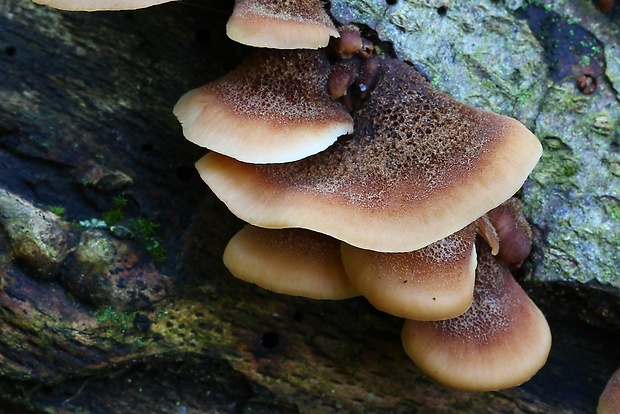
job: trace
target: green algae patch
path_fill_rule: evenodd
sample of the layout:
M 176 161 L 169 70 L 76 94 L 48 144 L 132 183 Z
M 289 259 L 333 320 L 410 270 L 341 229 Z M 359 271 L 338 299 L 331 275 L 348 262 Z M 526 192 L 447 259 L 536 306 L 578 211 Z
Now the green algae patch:
M 534 225 L 545 232 L 545 243 L 542 247 L 542 257 L 530 279 L 543 282 L 571 280 L 582 283 L 595 282 L 620 289 L 620 277 L 617 270 L 620 265 L 620 258 L 617 253 L 620 249 L 620 223 L 616 218 L 620 183 L 613 167 L 620 162 L 612 130 L 620 121 L 620 109 L 613 90 L 600 87 L 596 95 L 582 96 L 573 83 L 564 82 L 550 89 L 542 106 L 543 110 L 538 118 L 535 132 L 541 140 L 545 151 L 540 163 L 531 175 L 524 192 L 524 206 L 526 213 Z

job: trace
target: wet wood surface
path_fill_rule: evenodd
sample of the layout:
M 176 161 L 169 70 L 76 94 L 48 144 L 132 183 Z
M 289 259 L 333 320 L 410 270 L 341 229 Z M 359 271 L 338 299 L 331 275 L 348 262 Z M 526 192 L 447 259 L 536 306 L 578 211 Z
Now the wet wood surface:
M 620 363 L 618 336 L 576 318 L 579 309 L 562 297 L 533 295 L 549 319 L 555 341 L 547 364 L 534 379 L 518 388 L 490 393 L 468 393 L 443 388 L 421 373 L 406 357 L 400 344 L 401 320 L 376 311 L 362 298 L 327 303 L 273 294 L 230 277 L 220 260 L 226 241 L 243 225 L 212 195 L 193 170 L 193 164 L 205 151 L 185 141 L 170 108 L 185 91 L 214 79 L 239 63 L 249 50 L 228 40 L 223 33 L 229 5 L 211 1 L 198 6 L 170 4 L 135 12 L 101 13 L 68 13 L 37 6 L 25 0 L 0 0 L 0 188 L 40 212 L 63 206 L 63 216 L 46 218 L 67 228 L 68 257 L 46 278 L 15 257 L 14 243 L 5 230 L 0 232 L 0 412 L 123 412 L 146 413 L 255 412 L 478 413 L 592 413 L 607 379 Z M 108 241 L 122 261 L 127 287 L 107 286 L 98 278 L 83 292 L 70 281 L 83 264 L 76 252 L 86 250 L 91 239 Z M 91 223 L 116 210 L 123 213 L 116 228 L 94 229 Z M 152 238 L 132 236 L 132 224 L 143 218 L 156 225 Z M 147 287 L 138 301 L 130 302 L 123 293 L 140 283 Z M 146 245 L 156 239 L 165 248 L 156 258 Z M 108 269 L 100 274 L 117 275 Z

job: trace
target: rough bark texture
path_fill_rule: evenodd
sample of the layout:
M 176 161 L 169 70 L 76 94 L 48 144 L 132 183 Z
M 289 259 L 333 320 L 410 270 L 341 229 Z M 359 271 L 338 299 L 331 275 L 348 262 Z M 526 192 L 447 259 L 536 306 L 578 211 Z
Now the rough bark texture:
M 205 151 L 186 142 L 170 110 L 181 94 L 228 71 L 248 50 L 225 39 L 224 26 L 228 12 L 219 0 L 198 5 L 170 4 L 131 13 L 67 13 L 33 5 L 28 0 L 0 0 L 0 287 L 0 412 L 184 413 L 231 412 L 514 413 L 591 413 L 608 377 L 620 363 L 617 335 L 580 321 L 576 314 L 584 301 L 568 302 L 565 298 L 578 295 L 571 285 L 544 298 L 534 295 L 550 322 L 555 340 L 549 362 L 534 379 L 520 387 L 493 393 L 466 393 L 443 388 L 424 376 L 407 358 L 400 345 L 401 320 L 376 311 L 363 299 L 325 303 L 273 294 L 230 277 L 220 261 L 226 241 L 242 226 L 208 190 L 191 166 Z

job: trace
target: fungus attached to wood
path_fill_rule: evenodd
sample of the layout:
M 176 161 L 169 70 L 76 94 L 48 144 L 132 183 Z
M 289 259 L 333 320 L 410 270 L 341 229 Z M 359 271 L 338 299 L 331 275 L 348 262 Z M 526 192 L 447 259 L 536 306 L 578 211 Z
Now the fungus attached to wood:
M 611 377 L 599 399 L 597 410 L 597 414 L 616 414 L 620 413 L 620 369 L 618 369 Z
M 258 163 L 277 163 L 298 160 L 324 150 L 340 136 L 352 132 L 353 121 L 347 110 L 339 103 L 332 100 L 328 92 L 327 83 L 331 68 L 323 51 L 289 51 L 265 50 L 257 53 L 232 72 L 218 80 L 189 92 L 182 97 L 174 108 L 174 112 L 183 126 L 183 131 L 187 139 L 197 144 L 245 162 Z
M 80 11 L 101 11 L 124 10 L 131 10 L 144 8 L 169 2 L 176 0 L 33 0 L 35 3 L 50 6 L 61 10 Z
M 235 6 L 232 15 L 227 24 L 227 33 L 230 38 L 240 43 L 252 46 L 282 49 L 316 49 L 327 46 L 330 37 L 339 37 L 339 33 L 324 8 L 322 1 L 318 0 L 235 0 Z
M 498 259 L 508 264 L 516 266 L 520 266 L 530 253 L 532 236 L 532 231 L 530 226 L 522 212 L 522 201 L 513 197 L 506 201 L 496 208 L 489 211 L 486 215 L 494 228 L 500 241 L 499 246 Z
M 340 242 L 328 236 L 302 229 L 283 229 L 277 230 L 246 226 L 229 241 L 224 253 L 224 263 L 234 276 L 274 292 L 317 299 L 343 299 L 359 295 L 356 288 L 351 284 L 344 270 L 340 257 Z
M 216 153 L 210 153 L 197 162 L 197 167 L 203 179 L 234 214 L 254 225 L 270 228 L 301 227 L 324 233 L 357 247 L 382 252 L 403 252 L 416 250 L 458 231 L 510 197 L 518 190 L 540 157 L 542 149 L 536 137 L 516 120 L 467 106 L 434 89 L 411 67 L 400 60 L 380 60 L 375 74 L 376 86 L 369 98 L 354 115 L 356 132 L 351 136 L 343 137 L 325 151 L 296 162 L 271 165 L 246 164 Z
M 402 335 L 403 345 L 407 353 L 420 369 L 441 384 L 458 389 L 474 391 L 491 391 L 517 386 L 531 378 L 545 364 L 551 345 L 551 333 L 544 316 L 514 279 L 506 266 L 495 259 L 490 253 L 488 246 L 478 243 L 479 258 L 473 304 L 469 310 L 456 318 L 437 322 L 406 321 Z
M 475 279 L 476 255 L 474 244 L 475 234 L 475 225 L 471 224 L 458 232 L 417 251 L 404 253 L 383 253 L 360 249 L 343 243 L 341 248 L 343 264 L 352 284 L 378 309 L 391 314 L 409 319 L 424 320 L 439 320 L 456 317 L 466 311 L 471 305 Z

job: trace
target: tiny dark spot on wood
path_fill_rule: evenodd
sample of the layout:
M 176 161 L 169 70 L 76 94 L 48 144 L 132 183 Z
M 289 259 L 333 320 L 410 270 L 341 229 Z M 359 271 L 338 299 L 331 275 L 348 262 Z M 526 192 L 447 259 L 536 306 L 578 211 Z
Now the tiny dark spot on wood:
M 442 5 L 437 8 L 437 13 L 441 16 L 445 16 L 447 14 L 448 8 L 446 5 Z
M 152 143 L 146 143 L 142 145 L 141 148 L 142 151 L 147 152 L 151 151 L 155 148 L 154 147 Z
M 137 330 L 141 332 L 145 333 L 149 331 L 152 325 L 152 322 L 148 316 L 138 313 L 137 313 L 134 319 L 133 323 L 133 327 Z
M 4 290 L 4 291 L 9 298 L 21 301 L 22 302 L 26 302 L 27 297 L 23 294 L 19 293 L 13 289 L 5 285 Z M 277 336 L 276 338 L 276 346 L 277 344 Z
M 4 52 L 7 56 L 11 56 L 9 57 L 15 56 L 17 51 L 15 47 L 11 46 L 7 46 L 6 48 L 5 46 Z
M 294 321 L 298 322 L 302 322 L 304 318 L 304 313 L 300 311 L 298 311 L 294 313 L 293 316 Z
M 272 349 L 276 347 L 278 345 L 279 341 L 279 336 L 276 332 L 270 331 L 268 331 L 263 334 L 261 338 L 261 345 L 266 348 L 268 349 Z
M 389 5 L 395 5 L 397 2 L 397 0 L 386 0 L 386 3 Z

